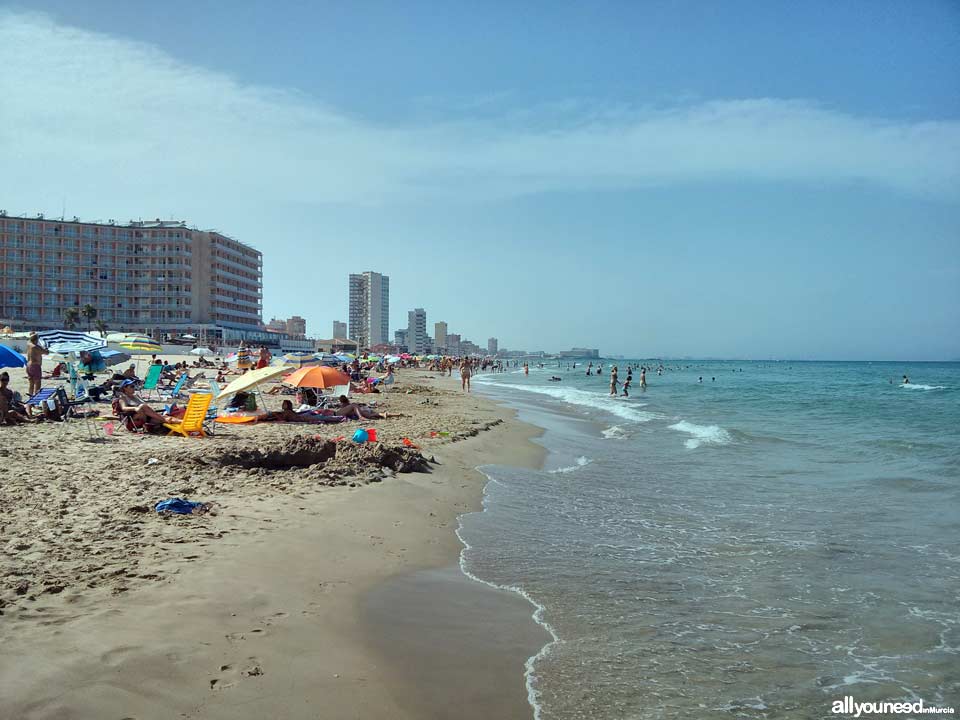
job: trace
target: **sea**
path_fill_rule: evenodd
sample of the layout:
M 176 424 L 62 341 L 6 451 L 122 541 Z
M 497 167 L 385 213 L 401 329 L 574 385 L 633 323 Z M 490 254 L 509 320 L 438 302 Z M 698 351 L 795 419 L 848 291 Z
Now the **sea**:
M 952 706 L 960 716 L 960 363 L 665 361 L 641 360 L 602 360 L 602 375 L 587 375 L 585 363 L 565 361 L 475 376 L 474 391 L 517 409 L 520 419 L 541 427 L 548 459 L 541 471 L 489 464 L 483 510 L 460 517 L 461 569 L 477 580 L 522 594 L 531 604 L 532 616 L 555 638 L 526 663 L 527 693 L 537 720 L 632 718 L 836 718 L 833 703 L 850 696 L 855 702 L 923 702 L 928 706 Z M 646 391 L 635 368 L 629 397 L 609 396 L 609 369 L 617 364 L 622 383 L 629 367 L 648 366 Z

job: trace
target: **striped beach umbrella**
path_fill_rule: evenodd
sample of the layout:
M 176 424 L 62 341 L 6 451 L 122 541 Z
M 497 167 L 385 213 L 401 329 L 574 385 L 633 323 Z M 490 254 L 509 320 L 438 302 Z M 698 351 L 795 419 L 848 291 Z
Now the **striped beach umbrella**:
M 121 348 L 128 352 L 136 354 L 158 353 L 162 351 L 162 346 L 148 339 L 145 341 L 138 340 L 128 341 L 123 341 L 116 344 Z
M 77 352 L 98 350 L 106 347 L 106 342 L 102 339 L 83 332 L 66 330 L 51 330 L 38 333 L 40 343 L 52 352 L 63 354 Z
M 319 360 L 314 353 L 289 353 L 283 356 L 283 360 L 284 364 L 292 366 L 296 368 L 301 368 L 307 366 L 311 366 L 319 364 Z

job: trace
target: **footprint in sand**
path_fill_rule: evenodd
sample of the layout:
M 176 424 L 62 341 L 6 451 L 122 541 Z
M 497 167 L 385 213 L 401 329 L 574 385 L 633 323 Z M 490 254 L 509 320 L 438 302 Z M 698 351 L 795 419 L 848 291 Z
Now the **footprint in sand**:
M 211 690 L 219 690 L 234 687 L 241 678 L 259 677 L 265 674 L 261 661 L 255 656 L 249 656 L 241 663 L 226 663 L 219 666 L 218 671 L 219 676 L 209 679 L 209 686 Z

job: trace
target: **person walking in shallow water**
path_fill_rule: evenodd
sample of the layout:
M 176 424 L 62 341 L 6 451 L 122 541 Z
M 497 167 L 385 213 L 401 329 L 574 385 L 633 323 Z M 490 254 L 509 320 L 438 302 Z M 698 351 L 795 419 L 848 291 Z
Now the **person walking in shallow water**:
M 618 371 L 617 366 L 613 366 L 611 370 L 610 381 L 610 396 L 617 396 L 617 389 L 619 385 L 618 378 Z

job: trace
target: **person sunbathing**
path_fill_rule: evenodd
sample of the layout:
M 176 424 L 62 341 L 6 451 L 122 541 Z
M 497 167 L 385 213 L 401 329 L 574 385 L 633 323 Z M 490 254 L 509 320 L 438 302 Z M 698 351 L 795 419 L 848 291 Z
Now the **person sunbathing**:
M 393 417 L 402 417 L 402 414 L 379 413 L 366 405 L 355 403 L 351 403 L 345 395 L 339 396 L 339 405 L 336 409 L 337 413 L 349 419 L 363 420 L 378 419 L 387 419 Z
M 346 419 L 338 415 L 323 411 L 315 412 L 309 411 L 301 413 L 294 411 L 292 401 L 288 400 L 283 400 L 280 412 L 271 412 L 261 418 L 261 421 L 267 421 L 297 423 L 323 423 L 338 422 Z
M 0 375 L 0 424 L 12 425 L 32 421 L 24 413 L 20 412 L 16 405 L 13 391 L 9 389 L 9 374 L 3 371 Z
M 121 415 L 132 417 L 135 422 L 159 425 L 174 419 L 172 416 L 164 415 L 157 412 L 135 393 L 135 380 L 124 380 L 120 386 L 120 393 L 118 397 L 118 405 Z

